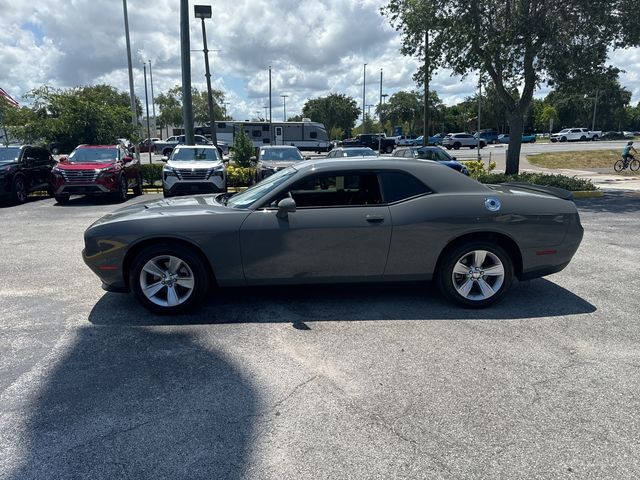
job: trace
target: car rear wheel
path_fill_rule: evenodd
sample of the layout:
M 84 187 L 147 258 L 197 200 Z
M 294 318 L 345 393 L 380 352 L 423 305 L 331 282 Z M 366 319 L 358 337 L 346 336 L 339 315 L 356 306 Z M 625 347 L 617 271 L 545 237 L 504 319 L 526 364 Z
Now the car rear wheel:
M 461 145 L 459 142 L 457 142 L 453 144 L 453 148 L 456 150 L 460 149 Z
M 479 241 L 465 243 L 454 248 L 447 252 L 441 262 L 437 277 L 438 285 L 445 297 L 461 305 L 472 308 L 480 308 L 488 306 L 502 298 L 512 283 L 513 277 L 513 263 L 506 251 L 499 246 L 488 242 Z
M 389 154 L 393 152 L 393 146 L 389 145 L 387 145 L 385 149 L 385 151 L 388 155 Z
M 560 142 L 565 142 L 567 141 L 567 137 L 561 137 L 560 140 Z
M 209 286 L 207 271 L 202 260 L 199 255 L 187 249 L 169 244 L 160 244 L 145 249 L 134 260 L 130 273 L 130 285 L 136 297 L 144 307 L 156 313 L 163 314 L 172 314 L 187 311 L 198 305 L 204 298 Z
M 586 136 L 581 136 L 580 139 L 580 141 L 585 141 L 587 140 Z
M 25 179 L 22 175 L 19 175 L 14 178 L 12 186 L 12 198 L 14 203 L 21 204 L 26 202 L 28 194 Z

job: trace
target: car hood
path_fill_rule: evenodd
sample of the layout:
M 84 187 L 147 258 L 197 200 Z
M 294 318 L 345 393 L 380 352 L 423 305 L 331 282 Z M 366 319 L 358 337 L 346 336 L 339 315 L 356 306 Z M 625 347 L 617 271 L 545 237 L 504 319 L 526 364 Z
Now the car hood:
M 265 166 L 267 166 L 273 168 L 283 168 L 288 167 L 298 162 L 303 161 L 301 160 L 284 160 L 282 161 L 262 161 L 261 163 Z
M 115 165 L 114 160 L 109 162 L 70 162 L 58 163 L 57 168 L 64 170 L 78 170 L 97 169 L 101 169 L 109 167 Z
M 211 161 L 205 161 L 201 160 L 193 161 L 173 161 L 169 160 L 166 165 L 169 167 L 180 169 L 207 169 L 219 167 L 223 165 L 223 163 L 221 160 Z
M 135 220 L 154 218 L 166 218 L 168 219 L 182 216 L 199 215 L 213 215 L 232 214 L 244 216 L 248 215 L 251 211 L 226 207 L 215 200 L 218 195 L 204 195 L 188 196 L 164 199 L 147 201 L 134 204 L 117 210 L 102 217 L 92 224 L 91 227 L 113 223 Z

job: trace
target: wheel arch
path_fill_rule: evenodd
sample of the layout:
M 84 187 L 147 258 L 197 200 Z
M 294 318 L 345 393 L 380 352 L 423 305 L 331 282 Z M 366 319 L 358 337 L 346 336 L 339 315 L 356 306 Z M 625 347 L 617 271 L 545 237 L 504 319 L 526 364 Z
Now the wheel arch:
M 523 270 L 523 262 L 520 250 L 516 242 L 512 238 L 505 234 L 496 232 L 486 231 L 479 231 L 462 235 L 453 239 L 446 244 L 439 254 L 434 271 L 434 277 L 441 267 L 441 263 L 448 252 L 452 249 L 464 243 L 478 241 L 486 241 L 498 244 L 507 252 L 513 263 L 514 275 L 520 280 Z
M 217 281 L 210 261 L 200 246 L 192 242 L 182 238 L 164 236 L 162 237 L 157 237 L 144 239 L 136 243 L 130 247 L 125 256 L 123 262 L 123 277 L 126 287 L 130 288 L 129 282 L 130 270 L 134 260 L 143 250 L 151 246 L 162 244 L 169 244 L 185 248 L 200 257 L 205 266 L 211 285 L 217 285 Z

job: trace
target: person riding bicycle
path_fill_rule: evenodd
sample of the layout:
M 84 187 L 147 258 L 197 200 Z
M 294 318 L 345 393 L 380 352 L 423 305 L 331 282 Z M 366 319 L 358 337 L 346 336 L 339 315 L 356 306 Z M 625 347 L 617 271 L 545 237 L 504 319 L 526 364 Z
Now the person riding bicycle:
M 634 159 L 634 155 L 631 153 L 632 151 L 637 154 L 637 150 L 633 147 L 633 141 L 629 141 L 625 147 L 624 148 L 622 154 L 622 158 L 626 165 L 627 164 L 632 160 Z

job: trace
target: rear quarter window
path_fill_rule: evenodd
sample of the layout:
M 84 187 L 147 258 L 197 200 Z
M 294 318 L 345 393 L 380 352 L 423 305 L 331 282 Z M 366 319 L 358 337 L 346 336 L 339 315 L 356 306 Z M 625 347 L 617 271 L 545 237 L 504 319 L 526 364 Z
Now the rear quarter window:
M 404 172 L 392 171 L 380 172 L 380 174 L 383 190 L 384 203 L 393 203 L 417 196 L 431 193 L 431 189 L 412 175 Z

